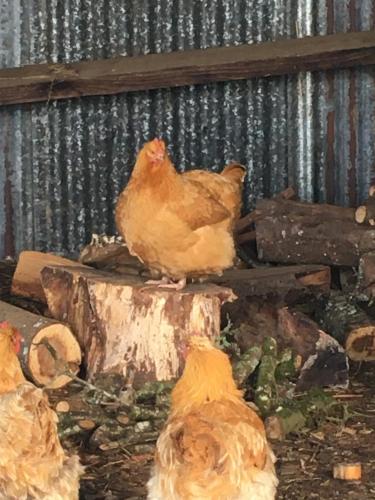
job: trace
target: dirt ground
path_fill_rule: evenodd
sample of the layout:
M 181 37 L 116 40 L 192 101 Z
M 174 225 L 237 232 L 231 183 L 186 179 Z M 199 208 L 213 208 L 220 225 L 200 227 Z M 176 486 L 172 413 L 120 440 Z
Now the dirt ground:
M 278 459 L 277 471 L 280 482 L 277 498 L 281 500 L 330 499 L 339 498 L 347 500 L 375 500 L 375 365 L 361 366 L 359 372 L 352 375 L 352 383 L 349 390 L 336 396 L 348 407 L 348 417 L 346 421 L 329 421 L 313 431 L 308 430 L 297 435 L 293 435 L 281 443 L 272 443 Z M 83 442 L 80 451 L 81 459 L 86 465 L 86 472 L 82 480 L 81 500 L 99 500 L 146 499 L 146 485 L 152 460 L 152 454 L 132 456 L 125 449 L 91 454 L 84 450 Z M 361 462 L 363 469 L 363 477 L 361 482 L 349 482 L 332 479 L 332 464 L 341 463 Z

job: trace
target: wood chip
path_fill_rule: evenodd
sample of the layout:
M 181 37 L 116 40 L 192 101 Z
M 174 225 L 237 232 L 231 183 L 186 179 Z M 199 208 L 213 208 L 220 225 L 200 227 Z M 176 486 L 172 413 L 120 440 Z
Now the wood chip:
M 335 464 L 333 467 L 333 478 L 338 479 L 349 481 L 357 481 L 361 479 L 362 473 L 362 468 L 360 463 L 350 463 L 346 464 L 340 463 L 342 464 Z

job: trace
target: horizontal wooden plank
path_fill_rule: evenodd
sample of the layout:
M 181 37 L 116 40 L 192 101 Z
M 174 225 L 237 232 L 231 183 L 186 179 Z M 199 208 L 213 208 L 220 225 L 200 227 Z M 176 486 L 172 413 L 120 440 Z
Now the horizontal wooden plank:
M 366 31 L 315 37 L 309 37 L 250 45 L 234 46 L 148 55 L 136 57 L 119 57 L 105 60 L 89 61 L 67 64 L 41 64 L 0 70 L 0 105 L 42 101 L 93 95 L 107 95 L 125 92 L 208 83 L 213 82 L 245 79 L 295 73 L 302 71 L 313 71 L 375 64 L 375 31 Z

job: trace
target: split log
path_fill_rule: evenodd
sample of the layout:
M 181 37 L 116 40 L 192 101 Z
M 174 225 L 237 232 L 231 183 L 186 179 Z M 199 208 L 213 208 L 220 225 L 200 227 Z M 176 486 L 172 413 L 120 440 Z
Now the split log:
M 319 324 L 343 345 L 349 358 L 355 361 L 375 361 L 375 320 L 371 319 L 354 301 L 339 293 L 332 292 L 328 298 L 321 298 L 321 307 L 316 313 Z
M 42 270 L 42 282 L 50 311 L 54 318 L 66 321 L 73 327 L 84 353 L 84 363 L 90 380 L 98 373 L 112 372 L 121 374 L 126 378 L 132 374 L 136 385 L 153 380 L 170 380 L 180 375 L 182 360 L 179 351 L 180 341 L 196 331 L 202 332 L 210 338 L 220 335 L 220 308 L 222 303 L 229 300 L 234 300 L 235 296 L 231 290 L 210 284 L 192 285 L 178 292 L 169 289 L 146 286 L 139 278 L 116 276 L 96 270 L 74 267 L 49 267 Z
M 76 262 L 53 254 L 33 251 L 23 251 L 20 255 L 12 282 L 11 293 L 17 295 L 30 298 L 41 302 L 46 303 L 46 300 L 41 283 L 40 276 L 41 270 L 47 265 L 70 265 L 68 266 L 80 265 Z
M 256 223 L 256 230 L 258 254 L 259 259 L 263 261 L 300 264 L 307 263 L 354 266 L 358 265 L 360 255 L 369 248 L 374 250 L 375 229 L 362 225 L 358 225 L 354 219 L 354 209 L 324 204 L 311 204 L 292 201 L 278 200 L 260 200 L 257 205 L 257 210 L 263 215 Z
M 19 358 L 26 377 L 39 385 L 46 386 L 50 388 L 58 388 L 63 386 L 72 381 L 72 378 L 62 373 L 61 365 L 64 364 L 75 374 L 77 373 L 81 362 L 81 353 L 79 345 L 69 327 L 61 323 L 29 312 L 4 302 L 0 302 L 0 321 L 8 321 L 21 332 L 24 339 L 23 347 L 19 355 Z M 48 344 L 54 349 L 61 363 L 57 364 L 48 348 Z

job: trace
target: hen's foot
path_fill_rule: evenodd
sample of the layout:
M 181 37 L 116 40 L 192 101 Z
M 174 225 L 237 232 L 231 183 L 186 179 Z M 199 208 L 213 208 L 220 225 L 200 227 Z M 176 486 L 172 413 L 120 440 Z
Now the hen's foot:
M 174 289 L 177 291 L 182 290 L 186 285 L 186 278 L 183 278 L 176 282 L 166 277 L 161 278 L 163 279 L 157 280 L 149 280 L 145 282 L 145 284 L 150 285 L 155 285 L 160 288 L 165 288 Z
M 167 276 L 166 278 L 165 276 L 158 280 L 147 280 L 145 283 L 146 285 L 150 285 L 163 286 L 163 285 L 171 283 L 171 281 Z

